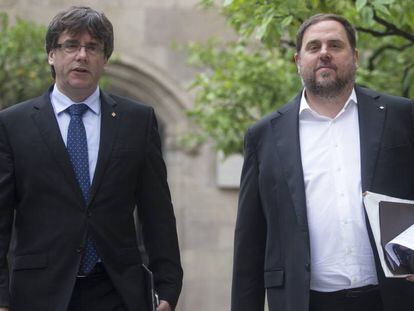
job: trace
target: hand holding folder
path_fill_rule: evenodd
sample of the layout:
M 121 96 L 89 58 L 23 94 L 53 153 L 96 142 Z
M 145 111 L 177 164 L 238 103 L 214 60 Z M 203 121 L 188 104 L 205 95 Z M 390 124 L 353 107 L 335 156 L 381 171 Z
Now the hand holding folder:
M 381 235 L 381 244 L 390 260 L 388 260 L 389 266 L 394 274 L 410 274 L 414 273 L 414 265 L 411 263 L 414 258 L 412 255 L 414 247 L 414 204 L 383 201 L 379 202 L 379 211 Z
M 146 265 L 142 264 L 142 269 L 143 267 L 145 277 L 147 293 L 147 299 L 148 303 L 150 306 L 150 311 L 156 311 L 157 307 L 159 303 L 158 295 L 155 289 L 154 283 L 154 279 L 152 271 L 150 270 L 149 269 Z
M 414 233 L 414 228 L 409 230 L 414 224 L 414 201 L 406 200 L 369 192 L 364 195 L 364 204 L 368 217 L 383 270 L 386 277 L 405 277 L 413 274 L 414 268 L 414 250 Z

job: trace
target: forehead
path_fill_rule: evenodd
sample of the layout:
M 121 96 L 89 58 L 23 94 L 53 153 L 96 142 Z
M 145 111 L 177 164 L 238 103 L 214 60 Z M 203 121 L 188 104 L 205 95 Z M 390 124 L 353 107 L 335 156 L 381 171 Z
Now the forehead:
M 65 31 L 59 36 L 59 40 L 62 41 L 71 40 L 75 40 L 81 42 L 98 42 L 98 40 L 94 37 L 87 31 L 84 31 L 80 33 L 74 34 L 67 31 Z
M 331 20 L 327 20 L 325 21 L 321 21 L 308 27 L 305 32 L 303 38 L 303 47 L 309 42 L 314 41 L 318 41 L 323 42 L 333 40 L 339 40 L 349 44 L 349 42 L 346 31 L 343 25 L 337 21 Z

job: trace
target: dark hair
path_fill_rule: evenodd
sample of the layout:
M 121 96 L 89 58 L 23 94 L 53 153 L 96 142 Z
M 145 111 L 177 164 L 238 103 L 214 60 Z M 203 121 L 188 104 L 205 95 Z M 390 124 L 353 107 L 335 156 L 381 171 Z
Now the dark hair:
M 52 20 L 49 25 L 45 38 L 45 47 L 47 54 L 56 47 L 59 38 L 62 33 L 67 32 L 73 35 L 81 34 L 86 31 L 93 37 L 103 44 L 105 58 L 109 59 L 113 51 L 114 46 L 113 42 L 114 42 L 113 28 L 111 23 L 104 14 L 89 7 L 73 6 L 66 10 L 58 13 Z M 55 78 L 55 72 L 53 66 L 51 66 L 52 74 L 53 78 Z
M 299 28 L 297 33 L 296 40 L 296 50 L 299 54 L 302 46 L 303 37 L 305 32 L 310 26 L 318 23 L 322 21 L 326 21 L 331 20 L 338 22 L 343 26 L 345 30 L 350 44 L 352 49 L 356 50 L 356 30 L 348 20 L 338 15 L 334 14 L 317 14 L 312 16 L 303 22 Z

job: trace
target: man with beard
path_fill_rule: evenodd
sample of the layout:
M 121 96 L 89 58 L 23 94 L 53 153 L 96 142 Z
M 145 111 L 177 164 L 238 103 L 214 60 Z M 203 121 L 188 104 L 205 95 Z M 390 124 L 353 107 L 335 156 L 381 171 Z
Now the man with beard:
M 358 59 L 355 30 L 345 18 L 331 14 L 318 14 L 305 21 L 298 30 L 295 60 L 304 88 L 290 103 L 260 121 L 248 130 L 245 139 L 245 157 L 242 175 L 235 238 L 232 298 L 232 311 L 263 310 L 265 291 L 270 311 L 386 311 L 410 309 L 414 289 L 413 276 L 403 279 L 388 279 L 384 277 L 364 212 L 362 193 L 368 191 L 414 200 L 414 103 L 407 99 L 383 94 L 354 85 Z

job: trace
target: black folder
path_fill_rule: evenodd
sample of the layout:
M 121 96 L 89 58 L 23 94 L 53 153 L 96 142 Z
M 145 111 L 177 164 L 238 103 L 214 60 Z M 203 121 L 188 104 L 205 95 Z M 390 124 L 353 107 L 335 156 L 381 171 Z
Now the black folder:
M 159 303 L 158 298 L 154 285 L 154 279 L 152 271 L 144 264 L 142 264 L 142 267 L 144 271 L 145 281 L 146 282 L 147 298 L 148 305 L 150 306 L 149 311 L 156 311 L 157 307 Z
M 385 249 L 385 245 L 396 237 L 414 224 L 414 204 L 406 203 L 402 203 L 383 201 L 379 201 L 379 218 L 380 222 L 381 244 L 383 248 L 384 254 L 387 257 L 387 253 Z M 388 258 L 385 258 L 386 263 L 390 269 L 395 275 L 412 274 L 414 269 L 414 267 L 411 268 L 401 265 L 398 267 L 393 267 L 389 262 Z

